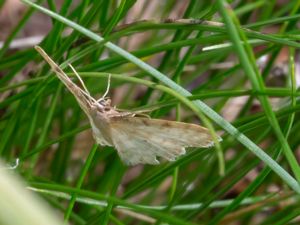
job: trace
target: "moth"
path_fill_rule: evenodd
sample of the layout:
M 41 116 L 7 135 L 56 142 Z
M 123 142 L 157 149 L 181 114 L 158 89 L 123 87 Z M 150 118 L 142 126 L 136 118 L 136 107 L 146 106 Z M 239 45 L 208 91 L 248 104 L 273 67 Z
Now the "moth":
M 94 138 L 97 143 L 103 146 L 114 146 L 123 162 L 128 165 L 145 164 L 159 164 L 158 157 L 163 158 L 169 161 L 174 161 L 177 157 L 186 153 L 185 147 L 209 147 L 214 145 L 212 137 L 208 129 L 198 125 L 159 119 L 153 119 L 146 117 L 139 116 L 139 114 L 134 112 L 127 112 L 121 111 L 111 106 L 111 101 L 106 96 L 109 90 L 109 81 L 108 87 L 103 97 L 97 100 L 91 96 L 84 83 L 73 67 L 69 64 L 71 68 L 81 84 L 82 88 L 76 85 L 64 72 L 46 53 L 41 47 L 37 46 L 35 48 L 48 63 L 57 76 L 74 96 L 82 109 L 87 116 L 90 122 Z

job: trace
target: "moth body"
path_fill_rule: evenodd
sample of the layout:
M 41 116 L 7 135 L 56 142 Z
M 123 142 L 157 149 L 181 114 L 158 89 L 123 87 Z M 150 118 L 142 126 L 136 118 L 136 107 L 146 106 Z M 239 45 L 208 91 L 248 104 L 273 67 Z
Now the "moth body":
M 111 106 L 110 100 L 105 97 L 107 90 L 103 97 L 98 100 L 94 99 L 90 94 L 80 77 L 70 64 L 70 66 L 83 87 L 83 89 L 76 85 L 63 71 L 40 47 L 36 46 L 36 50 L 40 53 L 49 64 L 58 77 L 65 85 L 74 96 L 81 107 L 88 117 L 92 128 L 94 138 L 99 145 L 106 146 L 114 146 L 122 160 L 128 165 L 145 164 L 159 164 L 158 157 L 163 158 L 169 161 L 174 161 L 179 156 L 185 154 L 185 147 L 211 147 L 214 143 L 211 135 L 208 129 L 198 125 L 166 120 L 139 117 L 138 113 L 126 112 L 121 112 Z

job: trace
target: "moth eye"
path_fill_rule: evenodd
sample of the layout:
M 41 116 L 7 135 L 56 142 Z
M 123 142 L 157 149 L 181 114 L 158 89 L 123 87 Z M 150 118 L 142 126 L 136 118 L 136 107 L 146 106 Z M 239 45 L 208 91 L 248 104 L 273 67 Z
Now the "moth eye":
M 110 107 L 106 107 L 105 106 L 104 111 L 109 111 L 110 109 Z
M 105 101 L 101 99 L 101 100 L 98 101 L 99 104 L 104 105 L 105 105 Z

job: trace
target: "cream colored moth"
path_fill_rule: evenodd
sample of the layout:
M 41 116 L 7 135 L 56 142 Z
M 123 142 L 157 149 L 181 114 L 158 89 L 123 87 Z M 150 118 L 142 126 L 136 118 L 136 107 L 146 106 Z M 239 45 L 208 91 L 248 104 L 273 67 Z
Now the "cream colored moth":
M 214 143 L 208 129 L 198 125 L 180 122 L 157 119 L 153 119 L 145 117 L 139 117 L 137 113 L 121 111 L 111 106 L 111 101 L 105 97 L 108 92 L 109 86 L 103 97 L 97 100 L 92 97 L 80 77 L 70 64 L 69 65 L 81 84 L 83 89 L 76 85 L 50 57 L 46 53 L 41 47 L 37 46 L 35 48 L 48 63 L 51 67 L 53 71 L 75 97 L 83 111 L 85 112 L 89 119 L 93 133 L 94 138 L 99 145 L 106 146 L 114 146 L 124 163 L 128 165 L 145 164 L 159 164 L 157 156 L 173 162 L 177 157 L 186 153 L 185 147 L 211 147 Z

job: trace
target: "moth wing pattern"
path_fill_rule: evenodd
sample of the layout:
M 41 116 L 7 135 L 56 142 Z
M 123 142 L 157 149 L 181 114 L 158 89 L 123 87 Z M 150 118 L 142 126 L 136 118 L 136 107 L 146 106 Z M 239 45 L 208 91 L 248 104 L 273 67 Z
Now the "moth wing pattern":
M 110 127 L 111 135 L 113 143 L 117 150 L 122 160 L 128 165 L 135 165 L 140 163 L 145 164 L 159 164 L 157 157 L 163 158 L 169 161 L 174 161 L 179 156 L 185 154 L 185 147 L 209 147 L 213 145 L 212 137 L 209 131 L 205 128 L 198 125 L 179 122 L 139 117 L 116 117 L 111 118 Z

